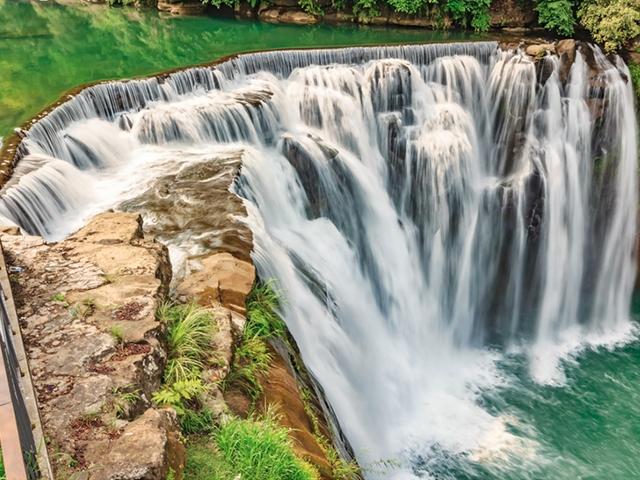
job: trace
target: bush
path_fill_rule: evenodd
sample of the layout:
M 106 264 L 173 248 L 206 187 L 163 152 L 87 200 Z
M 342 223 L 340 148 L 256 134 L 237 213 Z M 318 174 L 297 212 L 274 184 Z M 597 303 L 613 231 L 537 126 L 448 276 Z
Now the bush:
M 574 33 L 575 22 L 574 7 L 574 2 L 571 0 L 538 0 L 536 8 L 538 15 L 538 21 L 540 25 L 547 29 L 555 32 L 561 35 L 570 36 Z
M 187 459 L 183 478 L 191 480 L 212 480 L 236 478 L 262 480 L 318 480 L 319 476 L 314 467 L 296 456 L 288 429 L 279 425 L 277 416 L 270 409 L 264 416 L 246 419 L 232 418 L 218 428 L 211 436 L 191 437 L 187 445 Z
M 447 10 L 450 14 L 453 20 L 458 24 L 466 28 L 470 25 L 475 31 L 485 31 L 489 29 L 490 23 L 489 9 L 491 5 L 491 0 L 447 0 Z
M 628 41 L 640 35 L 640 0 L 590 0 L 583 2 L 578 11 L 578 16 L 582 25 L 589 31 L 596 42 L 603 44 L 605 51 L 612 52 L 622 47 Z

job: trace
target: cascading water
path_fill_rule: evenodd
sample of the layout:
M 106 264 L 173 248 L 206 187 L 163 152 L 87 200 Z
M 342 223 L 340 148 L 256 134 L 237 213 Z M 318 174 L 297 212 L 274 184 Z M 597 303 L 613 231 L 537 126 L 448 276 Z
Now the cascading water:
M 561 360 L 580 345 L 619 341 L 630 334 L 629 307 L 635 274 L 634 249 L 637 205 L 636 126 L 627 69 L 618 59 L 614 66 L 596 49 L 584 45 L 573 59 L 548 56 L 536 62 L 520 52 L 501 51 L 495 43 L 462 44 L 266 53 L 242 56 L 215 67 L 188 70 L 159 79 L 101 85 L 88 89 L 33 125 L 17 153 L 21 158 L 14 176 L 2 191 L 0 214 L 31 232 L 55 238 L 65 235 L 90 214 L 134 197 L 164 174 L 219 157 L 242 156 L 242 171 L 233 188 L 245 201 L 254 238 L 254 258 L 262 278 L 275 278 L 286 299 L 282 312 L 307 365 L 318 380 L 368 478 L 477 478 L 460 467 L 464 462 L 496 464 L 498 478 L 530 478 L 510 471 L 539 463 L 536 442 L 517 433 L 516 420 L 489 410 L 481 395 L 506 381 L 496 363 L 511 351 L 526 355 L 530 375 L 539 383 L 562 383 Z M 209 247 L 184 234 L 164 240 L 193 256 Z

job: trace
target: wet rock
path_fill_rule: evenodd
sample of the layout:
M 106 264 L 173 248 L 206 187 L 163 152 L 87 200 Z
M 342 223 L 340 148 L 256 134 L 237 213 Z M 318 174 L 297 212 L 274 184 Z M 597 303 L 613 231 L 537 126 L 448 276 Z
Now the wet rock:
M 556 48 L 554 44 L 534 44 L 526 47 L 525 51 L 527 55 L 529 55 L 537 59 L 540 59 L 548 53 L 556 53 Z
M 560 75 L 561 81 L 565 82 L 568 80 L 570 71 L 576 56 L 576 41 L 572 39 L 566 39 L 558 42 L 556 48 L 556 52 L 560 59 Z

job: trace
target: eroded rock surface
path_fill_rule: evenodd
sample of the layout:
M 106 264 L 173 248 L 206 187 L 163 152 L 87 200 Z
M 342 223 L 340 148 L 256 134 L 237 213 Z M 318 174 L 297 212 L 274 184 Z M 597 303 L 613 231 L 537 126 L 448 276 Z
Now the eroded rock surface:
M 166 355 L 161 343 L 162 325 L 155 319 L 155 311 L 167 292 L 171 274 L 166 248 L 158 243 L 143 239 L 139 215 L 109 212 L 97 216 L 79 231 L 62 242 L 47 245 L 40 237 L 29 237 L 0 233 L 8 267 L 19 267 L 11 278 L 19 320 L 22 328 L 50 455 L 57 478 L 116 479 L 165 479 L 171 459 L 180 458 L 178 443 L 169 440 L 178 434 L 172 414 L 150 408 L 151 394 L 159 388 Z M 126 441 L 131 431 L 144 436 L 135 449 Z M 127 474 L 112 476 L 116 459 L 127 466 Z M 119 458 L 105 452 L 121 452 Z

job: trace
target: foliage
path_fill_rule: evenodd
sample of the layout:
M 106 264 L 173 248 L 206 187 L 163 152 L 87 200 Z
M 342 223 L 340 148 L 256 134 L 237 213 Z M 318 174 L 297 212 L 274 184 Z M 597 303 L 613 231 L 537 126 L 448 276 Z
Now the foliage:
M 230 373 L 225 381 L 225 387 L 236 385 L 243 389 L 254 401 L 263 392 L 259 379 L 262 374 L 266 373 L 271 362 L 271 358 L 266 341 L 272 338 L 285 336 L 286 329 L 277 312 L 280 305 L 280 295 L 274 286 L 273 282 L 257 283 L 247 299 L 247 322 L 244 329 L 241 343 L 236 350 L 232 367 Z
M 191 379 L 177 381 L 171 384 L 166 384 L 158 391 L 154 393 L 152 398 L 155 403 L 162 406 L 171 406 L 179 416 L 185 415 L 188 410 L 197 403 L 199 398 L 207 389 L 200 378 L 193 378 Z
M 124 6 L 133 5 L 135 2 L 135 0 L 106 0 L 106 3 L 110 6 Z
M 268 410 L 262 418 L 238 419 L 232 419 L 223 424 L 214 435 L 217 446 L 221 456 L 230 467 L 234 473 L 245 479 L 276 480 L 317 480 L 319 476 L 316 470 L 308 463 L 302 460 L 295 455 L 288 429 L 279 425 L 277 416 L 272 410 Z
M 208 436 L 202 437 L 193 436 L 189 438 L 186 447 L 186 463 L 183 478 L 190 480 L 234 479 L 235 477 L 230 467 L 220 454 L 211 440 Z
M 180 420 L 181 432 L 186 435 L 201 434 L 207 434 L 212 432 L 215 421 L 214 414 L 210 409 L 205 407 L 198 411 L 189 409 L 186 409 Z
M 491 5 L 491 0 L 447 0 L 446 7 L 452 18 L 456 23 L 464 27 L 470 26 L 477 31 L 485 31 L 489 29 L 490 23 L 489 9 Z
M 536 8 L 538 15 L 538 21 L 540 25 L 547 29 L 564 36 L 571 36 L 574 32 L 575 25 L 574 4 L 574 0 L 538 0 Z
M 268 281 L 263 283 L 259 283 L 253 288 L 248 297 L 246 302 L 247 312 L 247 323 L 245 327 L 244 334 L 250 337 L 258 337 L 264 339 L 275 337 L 282 337 L 285 333 L 286 329 L 284 324 L 277 312 L 280 306 L 280 294 L 276 289 L 273 281 Z
M 201 377 L 207 358 L 212 338 L 215 332 L 213 316 L 209 310 L 193 304 L 175 305 L 165 304 L 158 309 L 157 316 L 167 327 L 168 358 L 163 379 L 164 384 L 160 391 L 153 393 L 153 400 L 156 404 L 170 406 L 174 408 L 182 420 L 184 416 L 190 416 L 189 422 L 197 412 L 199 405 L 199 397 L 206 392 L 207 388 Z
M 208 355 L 211 339 L 215 332 L 214 328 L 215 324 L 210 311 L 194 304 L 185 305 L 162 305 L 158 312 L 159 319 L 167 325 L 167 341 L 169 354 L 164 376 L 165 384 L 172 384 L 198 378 Z
M 141 395 L 139 390 L 134 388 L 131 390 L 127 390 L 131 387 L 127 387 L 123 388 L 117 388 L 113 390 L 114 397 L 113 404 L 114 412 L 117 418 L 126 418 L 129 414 L 130 409 L 139 401 L 141 400 Z
M 607 52 L 611 52 L 620 48 L 628 41 L 640 35 L 640 0 L 590 0 L 583 2 L 578 11 L 578 17 L 581 23 L 591 34 L 595 41 L 602 44 Z
M 0 480 L 7 480 L 4 464 L 1 450 L 0 451 Z
M 353 6 L 353 12 L 357 17 L 365 19 L 374 17 L 380 14 L 379 4 L 377 0 L 355 0 Z
M 630 64 L 629 67 L 630 74 L 637 100 L 640 104 L 640 64 Z
M 110 329 L 110 334 L 113 338 L 116 344 L 119 345 L 123 344 L 124 340 L 124 332 L 122 327 L 118 325 L 113 325 Z
M 298 0 L 299 6 L 307 13 L 314 15 L 323 15 L 324 12 L 320 5 L 314 0 Z
M 187 458 L 183 477 L 192 480 L 230 479 L 236 478 L 263 480 L 317 480 L 319 476 L 315 468 L 295 455 L 288 429 L 279 425 L 277 415 L 269 409 L 264 416 L 245 419 L 230 418 L 209 436 L 191 436 L 186 444 Z

